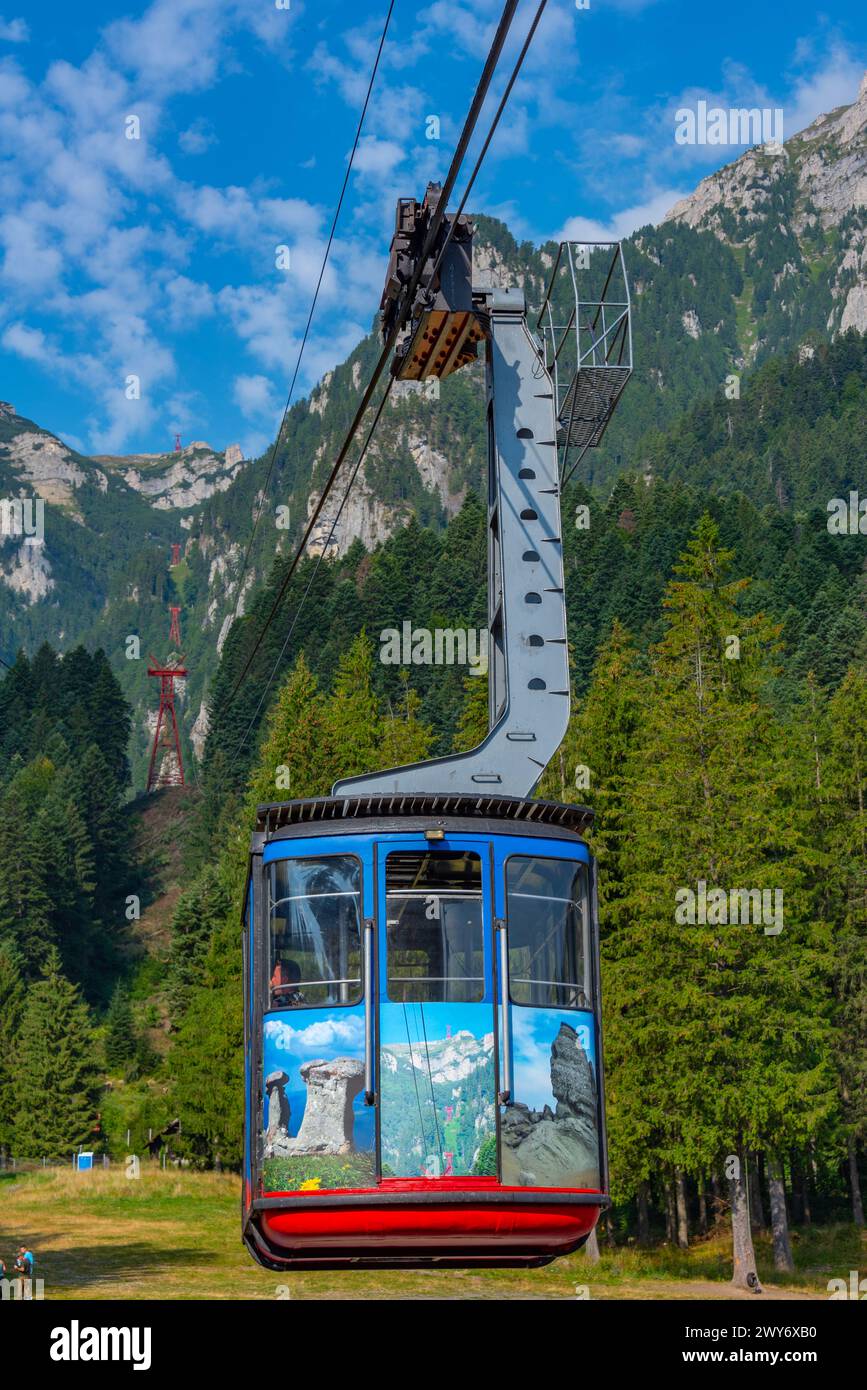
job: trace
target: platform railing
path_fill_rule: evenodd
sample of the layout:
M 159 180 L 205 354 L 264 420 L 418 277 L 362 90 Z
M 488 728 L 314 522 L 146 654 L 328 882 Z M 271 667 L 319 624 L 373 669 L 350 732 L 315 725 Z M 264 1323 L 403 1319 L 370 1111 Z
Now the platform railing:
M 632 370 L 631 302 L 621 242 L 561 242 L 536 323 L 536 331 L 542 344 L 545 364 L 554 382 L 561 484 L 573 475 L 587 449 L 598 445 Z M 591 290 L 601 283 L 601 289 L 594 295 Z

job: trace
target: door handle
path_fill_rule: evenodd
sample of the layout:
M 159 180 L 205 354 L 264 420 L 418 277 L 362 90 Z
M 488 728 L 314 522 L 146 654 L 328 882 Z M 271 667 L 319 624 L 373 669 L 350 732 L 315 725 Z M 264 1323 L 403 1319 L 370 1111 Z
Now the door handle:
M 508 948 L 507 930 L 505 921 L 501 919 L 496 924 L 499 946 L 502 1024 L 503 1042 L 503 1074 L 504 1088 L 499 1091 L 499 1104 L 508 1105 L 512 1103 L 513 1081 L 513 1070 L 510 1003 Z
M 373 999 L 375 981 L 373 967 L 373 942 L 374 922 L 367 918 L 364 923 L 363 948 L 365 1051 L 364 1064 L 364 1100 L 366 1105 L 373 1106 L 376 1102 L 374 1086 L 374 1022 Z

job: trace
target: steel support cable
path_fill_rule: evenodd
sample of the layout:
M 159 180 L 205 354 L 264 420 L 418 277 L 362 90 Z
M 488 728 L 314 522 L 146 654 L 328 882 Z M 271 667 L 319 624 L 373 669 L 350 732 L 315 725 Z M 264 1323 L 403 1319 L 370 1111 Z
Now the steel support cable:
M 286 403 L 272 449 L 268 469 L 263 483 L 250 537 L 243 560 L 238 582 L 234 618 L 237 618 L 243 590 L 243 582 L 275 463 L 277 450 L 292 400 L 301 362 L 308 338 L 320 291 L 358 147 L 368 107 L 396 0 L 391 0 L 382 31 L 366 94 L 356 130 L 355 137 L 332 222 L 323 259 L 292 376 Z
M 232 701 L 251 667 L 266 632 L 274 618 L 344 461 L 399 334 L 410 315 L 414 295 L 422 276 L 424 267 L 442 223 L 449 197 L 456 181 L 517 7 L 518 0 L 507 0 L 444 184 L 428 232 L 421 255 L 408 285 L 402 310 L 388 335 L 373 373 L 333 466 L 266 620 L 228 696 L 228 703 Z
M 464 193 L 432 272 L 431 281 L 435 279 L 438 270 L 450 242 L 459 217 L 463 211 L 478 174 L 524 61 L 537 28 L 547 4 L 547 0 L 540 0 L 537 10 L 506 86 Z
M 268 692 L 282 662 L 305 604 L 309 596 L 323 558 L 334 537 L 336 528 L 372 438 L 395 379 L 390 378 L 355 465 L 332 523 L 327 540 L 316 558 L 312 574 L 298 605 L 280 651 L 271 671 L 251 720 L 235 750 L 228 768 L 230 773 L 256 723 Z

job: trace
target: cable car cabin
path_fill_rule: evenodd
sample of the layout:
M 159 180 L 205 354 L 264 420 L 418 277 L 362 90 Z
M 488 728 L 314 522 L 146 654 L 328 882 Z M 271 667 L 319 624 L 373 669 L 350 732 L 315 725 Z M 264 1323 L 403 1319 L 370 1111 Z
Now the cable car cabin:
M 245 919 L 246 1083 L 244 1240 L 254 1257 L 267 1267 L 538 1266 L 582 1246 L 608 1200 L 599 1021 L 599 981 L 594 862 L 581 836 L 591 814 L 582 808 L 503 796 L 380 795 L 296 801 L 260 807 L 252 844 Z

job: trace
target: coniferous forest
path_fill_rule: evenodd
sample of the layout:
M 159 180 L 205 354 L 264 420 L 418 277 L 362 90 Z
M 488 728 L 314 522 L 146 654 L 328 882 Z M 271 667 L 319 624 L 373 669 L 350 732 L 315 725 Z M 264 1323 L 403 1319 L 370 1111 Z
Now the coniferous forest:
M 858 484 L 867 428 L 867 342 L 853 331 L 806 353 L 772 356 L 747 376 L 739 399 L 717 391 L 660 425 L 648 421 L 621 437 L 620 469 L 570 481 L 562 498 L 572 692 L 571 726 L 537 793 L 594 808 L 591 846 L 599 861 L 604 1037 L 613 1208 L 602 1224 L 609 1243 L 664 1241 L 684 1248 L 749 1203 L 753 1224 L 771 1230 L 776 1269 L 792 1270 L 792 1226 L 863 1220 L 867 1140 L 867 537 L 862 526 L 837 524 Z M 336 779 L 473 746 L 486 734 L 486 680 L 463 667 L 382 663 L 383 631 L 486 626 L 486 508 L 471 472 L 453 520 L 419 510 L 372 551 L 356 540 L 342 555 L 300 563 L 239 689 L 257 633 L 281 593 L 289 558 L 280 554 L 229 632 L 208 688 L 208 740 L 185 793 L 136 796 L 129 768 L 132 710 L 102 649 L 20 651 L 0 677 L 0 1153 L 59 1163 L 84 1146 L 118 1159 L 164 1133 L 174 1162 L 237 1169 L 242 1155 L 243 1010 L 239 920 L 251 823 L 258 803 L 327 793 Z M 688 921 L 671 912 L 679 893 L 738 882 L 785 902 L 784 927 L 731 926 L 711 909 Z
M 593 806 L 592 847 L 599 859 L 608 1119 L 614 1208 L 604 1222 L 609 1241 L 663 1239 L 684 1246 L 729 1211 L 729 1156 L 743 1160 L 733 1201 L 749 1199 L 754 1222 L 771 1227 L 777 1268 L 793 1267 L 789 1223 L 863 1219 L 867 1102 L 867 537 L 830 528 L 828 503 L 854 487 L 856 441 L 867 438 L 867 346 L 852 333 L 806 358 L 774 358 L 755 372 L 738 401 L 715 396 L 687 411 L 666 431 L 646 431 L 634 460 L 610 485 L 569 484 L 563 502 L 573 713 L 567 737 L 539 787 L 540 796 Z M 392 666 L 380 661 L 381 633 L 409 621 L 424 628 L 484 626 L 485 506 L 471 488 L 455 518 L 440 528 L 413 518 L 371 553 L 357 541 L 339 558 L 301 563 L 237 699 L 230 696 L 259 624 L 279 592 L 287 560 L 277 557 L 268 580 L 232 628 L 211 686 L 208 745 L 174 828 L 180 867 L 163 937 L 146 947 L 135 932 L 153 894 L 140 797 L 129 799 L 130 711 L 103 651 L 22 651 L 0 681 L 0 1147 L 22 1157 L 54 1160 L 84 1144 L 117 1156 L 177 1119 L 174 1154 L 195 1166 L 240 1164 L 243 1033 L 239 915 L 250 829 L 258 802 L 327 793 L 336 778 L 475 745 L 487 729 L 486 680 L 460 667 Z M 785 897 L 784 930 L 677 922 L 670 908 L 679 890 L 735 882 Z

